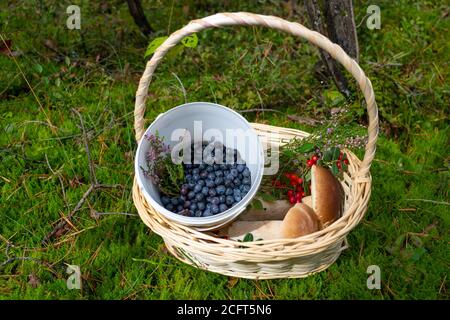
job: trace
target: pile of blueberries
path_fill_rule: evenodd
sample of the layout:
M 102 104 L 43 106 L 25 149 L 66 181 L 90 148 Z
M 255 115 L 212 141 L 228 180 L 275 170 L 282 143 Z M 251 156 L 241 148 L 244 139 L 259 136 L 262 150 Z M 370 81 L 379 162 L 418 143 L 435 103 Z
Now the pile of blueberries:
M 161 201 L 164 207 L 168 210 L 178 214 L 193 217 L 208 217 L 225 211 L 237 204 L 249 191 L 251 187 L 251 173 L 245 162 L 241 159 L 237 150 L 223 147 L 223 154 L 225 160 L 225 155 L 231 153 L 233 161 L 222 161 L 222 164 L 211 163 L 211 161 L 205 161 L 199 164 L 183 164 L 185 176 L 184 184 L 180 187 L 180 195 L 175 197 L 162 196 Z M 204 145 L 198 149 L 204 150 Z M 212 154 L 214 157 L 214 150 Z

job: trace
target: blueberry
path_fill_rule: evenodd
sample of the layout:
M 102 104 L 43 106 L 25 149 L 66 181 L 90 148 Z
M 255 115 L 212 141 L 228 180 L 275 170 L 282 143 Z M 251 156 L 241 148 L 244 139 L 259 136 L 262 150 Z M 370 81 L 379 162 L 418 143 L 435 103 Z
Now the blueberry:
M 198 201 L 197 206 L 198 209 L 203 211 L 204 210 L 206 206 L 204 202 L 199 202 Z
M 210 209 L 212 204 L 209 202 L 206 204 L 206 208 L 209 209 Z
M 231 173 L 228 173 L 225 177 L 226 180 L 230 180 L 230 181 L 234 180 L 235 176 L 230 172 Z
M 215 188 L 210 188 L 209 190 L 209 194 L 212 198 L 213 197 L 217 195 L 217 192 Z
M 214 169 L 212 165 L 208 165 L 206 169 L 207 172 L 210 173 L 214 171 Z
M 249 177 L 248 179 L 247 177 L 243 179 L 242 182 L 244 185 L 251 185 L 251 181 Z
M 194 214 L 195 217 L 201 217 L 203 213 L 203 212 L 204 211 L 200 210 L 197 209 Z
M 209 192 L 209 188 L 205 186 L 204 188 L 203 186 L 201 193 L 205 196 L 207 196 Z
M 161 201 L 164 206 L 165 206 L 170 203 L 170 198 L 166 196 L 162 196 L 164 197 L 161 197 Z
M 184 204 L 184 201 L 188 200 L 187 199 L 187 195 L 182 195 L 181 194 L 180 199 Z
M 199 175 L 200 171 L 198 168 L 196 168 L 192 170 L 192 172 L 193 176 L 198 175 Z
M 234 195 L 234 199 L 236 203 L 242 200 L 241 196 L 239 195 Z
M 192 164 L 188 164 L 190 163 L 186 164 L 185 165 L 186 169 L 191 169 L 192 168 Z
M 196 193 L 200 193 L 202 189 L 202 186 L 200 184 L 196 184 L 193 191 Z
M 205 170 L 204 170 L 200 172 L 200 178 L 202 179 L 206 179 L 208 174 L 209 173 Z
M 200 175 L 198 174 L 194 174 L 192 180 L 196 182 L 199 180 L 200 180 Z
M 223 184 L 224 180 L 222 177 L 216 177 L 216 179 L 214 181 L 215 185 L 218 186 L 222 184 Z
M 233 180 L 234 185 L 236 186 L 240 186 L 241 184 L 241 180 L 240 180 L 237 178 Z
M 204 210 L 202 216 L 205 217 L 211 216 L 214 214 L 212 214 L 210 209 L 208 208 Z
M 228 208 L 226 204 L 222 203 L 219 205 L 219 211 L 222 212 L 226 211 Z
M 212 197 L 211 202 L 212 205 L 218 205 L 220 203 L 220 199 L 217 197 Z
M 250 185 L 243 185 L 243 190 L 241 191 L 245 194 L 247 194 L 250 190 L 251 189 Z
M 199 202 L 203 200 L 204 199 L 204 195 L 201 193 L 197 193 L 195 199 L 195 200 Z
M 239 173 L 238 173 L 237 169 L 234 168 L 230 170 L 230 174 L 235 178 L 237 177 Z
M 223 173 L 224 173 L 224 177 L 228 177 L 226 176 L 230 174 L 230 171 L 228 170 L 224 170 Z
M 188 183 L 188 186 L 190 190 L 194 189 L 195 185 L 195 182 L 192 180 L 191 179 Z
M 219 198 L 219 202 L 221 203 L 225 203 L 226 201 L 226 196 L 224 195 L 220 195 Z
M 226 164 L 221 164 L 220 166 L 220 170 L 224 171 L 224 170 L 228 169 L 227 168 Z
M 214 173 L 212 172 L 211 171 L 208 175 L 208 179 L 214 180 L 216 177 Z
M 206 186 L 212 188 L 210 187 L 214 187 L 214 181 L 210 179 L 207 179 L 205 183 L 206 183 Z
M 201 164 L 200 164 L 198 168 L 200 169 L 198 170 L 205 170 L 207 165 L 203 163 Z
M 233 193 L 233 189 L 231 188 L 227 188 L 226 191 L 226 193 L 224 194 L 228 195 L 232 195 Z
M 226 187 L 224 185 L 221 185 L 217 186 L 215 190 L 216 190 L 217 194 L 222 195 L 224 195 L 226 191 Z
M 227 178 L 227 179 L 224 180 L 224 183 L 225 187 L 229 188 L 234 186 L 233 182 L 232 181 L 232 180 Z
M 216 171 L 213 173 L 217 176 L 215 177 L 223 177 L 224 175 L 223 171 L 219 170 L 217 171 Z
M 184 198 L 186 197 L 183 196 L 181 196 L 177 198 L 178 203 L 179 205 L 183 205 L 185 200 Z
M 216 171 L 220 170 L 220 165 L 218 164 L 214 164 L 213 167 L 214 170 Z
M 210 211 L 211 209 L 212 214 L 216 214 L 219 213 L 219 206 L 216 204 L 214 204 L 212 205 Z
M 193 199 L 195 196 L 196 195 L 195 192 L 191 191 L 188 193 L 188 199 Z
M 191 211 L 195 211 L 197 208 L 197 204 L 196 203 L 192 203 L 189 208 Z
M 242 173 L 244 177 L 250 177 L 251 175 L 250 170 L 247 168 L 246 167 Z
M 197 181 L 197 184 L 201 186 L 201 187 L 205 186 L 205 181 L 201 179 Z
M 178 204 L 178 199 L 176 197 L 172 197 L 174 198 L 171 198 L 171 203 L 175 208 Z
M 184 184 L 180 189 L 180 194 L 182 195 L 186 195 L 189 191 L 188 185 L 186 184 Z
M 177 212 L 179 212 L 183 210 L 183 206 L 182 205 L 178 205 L 177 208 Z
M 185 177 L 185 181 L 190 182 L 188 181 L 192 180 L 192 175 L 190 174 L 186 174 Z
M 233 190 L 233 192 L 234 196 L 238 195 L 241 196 L 241 192 L 240 189 L 236 188 Z
M 166 205 L 165 208 L 170 211 L 173 211 L 174 210 L 174 206 L 170 203 Z
M 187 201 L 184 202 L 183 207 L 186 209 L 190 207 L 191 203 L 188 199 Z
M 239 173 L 242 173 L 244 171 L 245 167 L 246 166 L 242 164 L 238 164 L 236 169 L 237 169 Z
M 230 196 L 226 196 L 226 200 L 225 203 L 229 206 L 231 206 L 234 202 L 234 197 L 229 195 Z

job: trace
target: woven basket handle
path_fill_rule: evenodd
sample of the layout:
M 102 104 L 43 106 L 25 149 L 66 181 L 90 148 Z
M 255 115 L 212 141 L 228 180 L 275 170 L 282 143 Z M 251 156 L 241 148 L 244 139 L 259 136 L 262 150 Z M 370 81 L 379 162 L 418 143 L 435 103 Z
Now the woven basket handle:
M 340 46 L 331 42 L 328 38 L 317 32 L 312 31 L 300 24 L 287 21 L 278 17 L 261 15 L 243 12 L 235 13 L 221 13 L 209 16 L 198 20 L 194 20 L 179 30 L 171 34 L 169 38 L 156 50 L 151 59 L 147 62 L 145 70 L 140 80 L 136 96 L 134 116 L 135 120 L 134 126 L 136 138 L 138 142 L 145 132 L 144 123 L 145 104 L 150 81 L 156 67 L 167 52 L 181 41 L 185 37 L 194 33 L 210 28 L 239 25 L 250 25 L 263 26 L 283 31 L 305 39 L 329 53 L 332 57 L 338 61 L 353 75 L 364 95 L 367 106 L 369 123 L 368 128 L 368 141 L 366 145 L 364 158 L 358 173 L 359 177 L 364 177 L 369 173 L 370 165 L 374 157 L 375 151 L 375 147 L 378 134 L 378 111 L 371 82 L 366 76 L 356 61 L 349 57 Z

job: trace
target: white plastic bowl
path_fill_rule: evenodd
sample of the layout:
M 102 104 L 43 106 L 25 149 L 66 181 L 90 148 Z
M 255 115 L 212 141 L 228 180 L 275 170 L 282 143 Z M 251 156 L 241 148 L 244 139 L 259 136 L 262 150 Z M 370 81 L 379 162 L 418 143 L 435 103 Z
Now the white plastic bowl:
M 259 138 L 247 120 L 238 113 L 224 106 L 212 103 L 202 102 L 194 102 L 178 106 L 158 116 L 149 127 L 139 142 L 135 159 L 135 173 L 138 184 L 145 198 L 158 213 L 175 222 L 196 228 L 201 231 L 207 231 L 217 229 L 233 220 L 244 211 L 255 195 L 261 183 L 264 167 L 264 160 L 263 149 Z M 145 155 L 149 147 L 149 142 L 144 136 L 158 132 L 159 136 L 164 136 L 164 142 L 172 147 L 179 141 L 171 141 L 172 132 L 177 129 L 187 129 L 194 138 L 194 121 L 202 121 L 202 133 L 209 129 L 214 128 L 220 131 L 224 137 L 224 145 L 229 146 L 225 138 L 227 129 L 241 129 L 247 132 L 247 136 L 237 137 L 237 139 L 245 139 L 245 143 L 237 143 L 236 148 L 247 165 L 251 173 L 251 188 L 241 201 L 222 213 L 207 217 L 189 217 L 180 215 L 165 209 L 161 203 L 159 191 L 143 173 L 141 167 L 146 168 Z

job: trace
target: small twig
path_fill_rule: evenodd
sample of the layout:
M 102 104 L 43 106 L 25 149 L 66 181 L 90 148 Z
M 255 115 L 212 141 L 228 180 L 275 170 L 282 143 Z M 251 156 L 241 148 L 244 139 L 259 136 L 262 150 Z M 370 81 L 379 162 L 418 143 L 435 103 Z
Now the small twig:
M 94 164 L 91 157 L 88 141 L 83 119 L 81 115 L 77 110 L 73 108 L 72 111 L 77 114 L 79 118 L 81 126 L 85 148 L 88 160 L 90 172 L 90 180 L 92 184 L 97 184 L 97 177 L 96 179 Z
M 176 78 L 179 83 L 181 87 L 182 92 L 184 97 L 184 102 L 187 103 L 187 94 L 185 89 L 179 77 L 173 72 L 172 71 L 172 75 Z
M 98 218 L 103 215 L 118 215 L 135 216 L 139 216 L 136 214 L 124 212 L 99 212 L 95 210 L 92 210 L 90 214 L 96 218 Z
M 243 113 L 260 112 L 273 112 L 282 114 L 286 114 L 285 113 L 279 110 L 274 109 L 258 108 L 253 108 L 255 109 L 239 110 L 235 110 L 239 113 Z
M 442 201 L 438 201 L 426 199 L 404 199 L 407 201 L 420 201 L 429 203 L 438 204 L 446 205 L 450 205 L 450 203 L 448 202 Z
M 51 265 L 46 262 L 39 259 L 27 256 L 18 257 L 14 254 L 10 254 L 10 248 L 14 248 L 15 246 L 10 241 L 6 240 L 7 242 L 6 246 L 5 251 L 6 260 L 1 263 L 0 264 L 0 268 L 4 267 L 7 265 L 16 261 L 32 261 L 39 264 L 43 265 L 49 268 L 52 273 L 56 275 L 57 274 L 56 272 Z
M 58 179 L 61 185 L 63 196 L 64 201 L 67 205 L 67 201 L 65 191 L 64 184 L 62 180 L 61 175 L 55 172 L 52 168 L 50 164 L 46 153 L 45 156 L 45 157 L 47 165 L 51 172 L 58 177 Z

